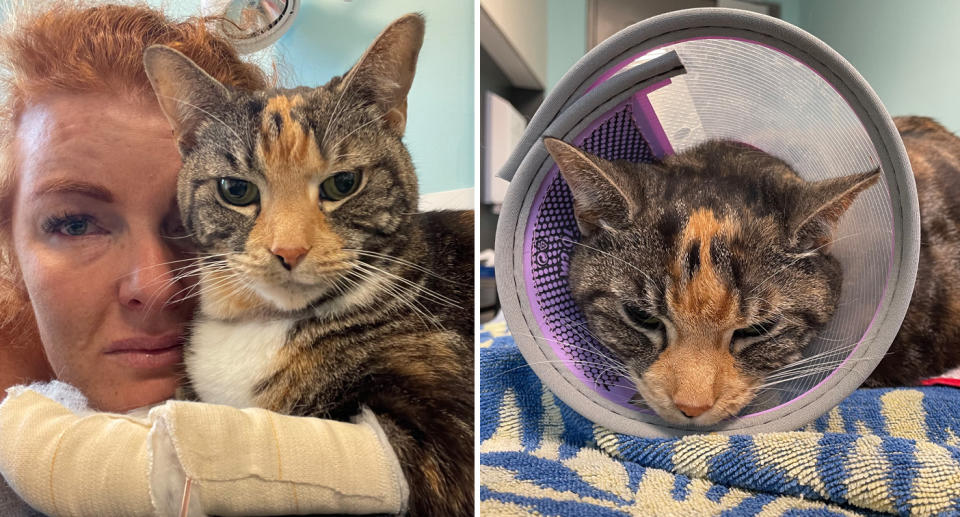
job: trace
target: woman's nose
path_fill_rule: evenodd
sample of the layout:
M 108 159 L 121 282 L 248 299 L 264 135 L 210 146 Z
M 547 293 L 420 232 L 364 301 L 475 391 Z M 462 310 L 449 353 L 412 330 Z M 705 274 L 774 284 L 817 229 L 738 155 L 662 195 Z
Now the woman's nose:
M 148 238 L 141 238 L 131 247 L 129 255 L 129 272 L 122 278 L 119 288 L 119 300 L 124 306 L 138 310 L 159 310 L 178 305 L 188 294 L 189 288 L 184 281 L 187 261 L 177 260 L 178 256 L 159 235 Z

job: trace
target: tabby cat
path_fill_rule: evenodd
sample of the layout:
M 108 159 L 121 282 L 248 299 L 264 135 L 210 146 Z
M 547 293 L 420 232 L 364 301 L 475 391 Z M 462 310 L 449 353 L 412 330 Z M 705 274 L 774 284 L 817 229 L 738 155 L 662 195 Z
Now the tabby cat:
M 919 202 L 921 229 L 920 255 L 916 282 L 908 310 L 900 330 L 887 354 L 865 384 L 872 387 L 916 384 L 921 378 L 935 376 L 960 365 L 960 293 L 956 288 L 960 283 L 960 139 L 930 118 L 913 116 L 893 119 L 904 143 L 915 178 Z
M 803 181 L 784 161 L 751 147 L 731 141 L 710 141 L 653 164 L 606 161 L 553 138 L 543 140 L 573 194 L 575 216 L 583 237 L 570 256 L 569 286 L 593 336 L 611 351 L 645 403 L 668 422 L 686 425 L 710 425 L 735 415 L 753 399 L 767 375 L 799 359 L 804 348 L 832 317 L 839 299 L 842 274 L 840 264 L 829 252 L 836 223 L 859 194 L 879 180 L 879 169 L 818 182 Z M 928 118 L 897 119 L 915 172 L 920 196 L 923 234 L 920 267 L 914 295 L 901 332 L 867 384 L 873 386 L 908 384 L 960 364 L 960 301 L 950 288 L 960 284 L 960 204 L 960 140 Z
M 244 407 L 256 406 L 287 414 L 347 420 L 365 406 L 374 412 L 398 456 L 410 487 L 410 515 L 472 515 L 473 430 L 472 212 L 418 213 L 418 179 L 403 141 L 407 99 L 424 33 L 423 18 L 408 14 L 387 27 L 352 69 L 321 87 L 242 92 L 223 86 L 174 49 L 152 46 L 144 56 L 147 73 L 178 141 L 183 164 L 178 183 L 178 199 L 184 228 L 201 254 L 198 285 L 200 307 L 185 354 L 190 389 L 203 401 Z

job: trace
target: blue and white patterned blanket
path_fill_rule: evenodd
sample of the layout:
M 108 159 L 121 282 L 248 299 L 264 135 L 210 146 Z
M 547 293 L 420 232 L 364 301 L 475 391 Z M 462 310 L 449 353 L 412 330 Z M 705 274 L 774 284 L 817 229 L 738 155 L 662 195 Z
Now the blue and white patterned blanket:
M 858 390 L 837 407 L 800 431 L 749 436 L 700 435 L 674 439 L 644 439 L 613 433 L 585 419 L 554 397 L 525 363 L 503 322 L 485 326 L 480 338 L 480 515 L 624 516 L 629 515 L 769 515 L 774 516 L 903 514 L 908 515 L 960 515 L 960 389 L 945 387 Z

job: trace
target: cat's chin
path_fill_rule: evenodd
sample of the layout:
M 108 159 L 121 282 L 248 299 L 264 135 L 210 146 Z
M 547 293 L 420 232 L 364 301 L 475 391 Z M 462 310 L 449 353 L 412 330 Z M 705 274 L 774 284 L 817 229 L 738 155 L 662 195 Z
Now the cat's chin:
M 279 310 L 288 312 L 301 311 L 317 301 L 322 301 L 325 296 L 332 295 L 333 287 L 323 286 L 313 286 L 296 284 L 280 286 L 257 282 L 253 287 L 259 296 Z
M 307 285 L 295 283 L 279 285 L 262 282 L 253 282 L 253 289 L 265 301 L 280 311 L 293 312 L 309 309 L 318 315 L 335 316 L 359 306 L 368 306 L 385 301 L 382 286 L 386 282 L 381 278 L 358 281 L 352 288 L 343 290 L 336 288 L 333 284 L 325 283 L 321 285 Z

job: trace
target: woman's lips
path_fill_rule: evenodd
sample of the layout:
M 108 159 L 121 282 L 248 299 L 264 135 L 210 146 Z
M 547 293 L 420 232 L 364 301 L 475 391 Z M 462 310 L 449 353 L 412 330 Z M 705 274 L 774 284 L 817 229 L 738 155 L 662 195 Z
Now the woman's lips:
M 118 340 L 111 343 L 103 353 L 134 368 L 150 369 L 169 367 L 181 363 L 183 359 L 183 348 L 184 338 L 182 334 L 177 333 L 158 337 L 141 337 Z

